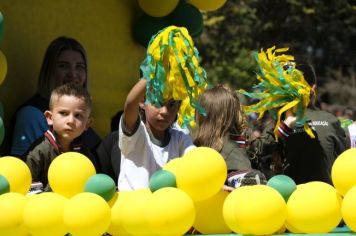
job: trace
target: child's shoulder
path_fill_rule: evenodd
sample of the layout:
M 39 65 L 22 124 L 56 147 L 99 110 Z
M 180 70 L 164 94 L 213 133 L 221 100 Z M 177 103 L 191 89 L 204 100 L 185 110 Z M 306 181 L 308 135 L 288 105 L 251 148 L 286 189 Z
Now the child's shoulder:
M 51 150 L 53 150 L 53 146 L 49 140 L 48 140 L 44 135 L 39 138 L 33 143 L 25 154 L 24 156 L 36 156 L 42 154 L 46 154 L 51 153 Z

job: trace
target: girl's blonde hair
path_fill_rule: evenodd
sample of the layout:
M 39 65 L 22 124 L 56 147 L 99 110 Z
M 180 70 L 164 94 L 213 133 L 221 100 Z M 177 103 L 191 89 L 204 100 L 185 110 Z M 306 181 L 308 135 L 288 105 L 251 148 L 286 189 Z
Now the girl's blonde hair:
M 194 142 L 195 145 L 200 146 L 205 146 L 210 147 L 218 151 L 222 149 L 224 142 L 229 136 L 230 134 L 241 135 L 246 135 L 247 127 L 247 121 L 242 109 L 237 93 L 230 87 L 223 85 L 217 85 L 212 88 L 206 90 L 200 97 L 199 102 L 206 112 L 206 116 L 197 113 L 197 120 L 198 128 Z
M 72 50 L 78 52 L 82 55 L 85 64 L 86 78 L 84 84 L 84 88 L 87 88 L 87 82 L 88 78 L 87 71 L 87 58 L 86 53 L 83 46 L 76 40 L 72 38 L 61 36 L 52 41 L 48 47 L 45 54 L 42 64 L 38 80 L 38 93 L 43 97 L 49 100 L 52 90 L 55 89 L 55 82 L 54 73 L 57 61 L 62 52 L 66 50 Z

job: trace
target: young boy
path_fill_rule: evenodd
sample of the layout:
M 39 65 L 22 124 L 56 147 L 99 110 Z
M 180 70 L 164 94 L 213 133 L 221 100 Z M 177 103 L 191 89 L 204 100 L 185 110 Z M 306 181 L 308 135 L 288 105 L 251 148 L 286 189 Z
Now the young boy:
M 179 101 L 170 100 L 166 101 L 159 107 L 154 106 L 149 104 L 145 104 L 144 99 L 146 90 L 147 80 L 141 79 L 132 89 L 128 95 L 125 103 L 124 112 L 119 125 L 119 147 L 122 153 L 121 162 L 121 168 L 118 181 L 118 190 L 123 191 L 135 190 L 137 189 L 149 187 L 149 178 L 154 172 L 160 169 L 170 160 L 177 157 L 180 157 L 192 148 L 194 148 L 191 137 L 182 131 L 172 127 L 176 119 L 180 105 Z M 140 117 L 139 113 L 140 108 L 142 112 Z
M 49 190 L 47 173 L 50 165 L 54 158 L 64 152 L 73 151 L 80 152 L 89 158 L 93 163 L 96 166 L 95 160 L 89 150 L 82 146 L 80 140 L 80 136 L 89 126 L 91 122 L 90 114 L 91 112 L 91 99 L 87 90 L 81 86 L 73 83 L 68 83 L 56 88 L 51 94 L 49 106 L 49 110 L 45 111 L 44 113 L 50 128 L 45 132 L 43 136 L 34 143 L 27 153 L 26 158 L 26 162 L 30 169 L 33 183 L 40 182 L 46 190 Z M 38 183 L 33 185 L 38 186 Z

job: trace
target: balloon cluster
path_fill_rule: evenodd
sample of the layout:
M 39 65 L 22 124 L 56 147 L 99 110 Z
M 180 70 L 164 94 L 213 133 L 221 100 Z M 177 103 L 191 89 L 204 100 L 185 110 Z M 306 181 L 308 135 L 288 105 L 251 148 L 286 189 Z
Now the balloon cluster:
M 115 183 L 109 176 L 102 174 L 96 174 L 94 166 L 88 158 L 79 153 L 71 152 L 67 152 L 56 157 L 52 162 L 49 168 L 48 175 L 49 184 L 53 191 L 32 195 L 26 195 L 30 189 L 32 177 L 28 166 L 21 160 L 17 158 L 8 156 L 0 158 L 0 235 L 60 235 L 64 235 L 69 232 L 73 235 L 101 235 L 106 232 L 110 224 L 111 218 L 111 214 L 109 202 L 115 197 L 116 191 Z
M 25 195 L 30 186 L 31 174 L 25 163 L 14 157 L 0 157 L 0 235 L 64 235 L 68 232 L 73 235 L 101 235 L 105 232 L 115 235 L 184 235 L 192 226 L 202 234 L 226 234 L 232 232 L 242 234 L 261 235 L 283 233 L 286 229 L 294 233 L 311 233 L 318 234 L 331 232 L 343 219 L 352 231 L 356 231 L 356 177 L 354 173 L 356 166 L 356 148 L 350 149 L 341 154 L 336 160 L 332 168 L 332 179 L 335 187 L 322 182 L 310 182 L 296 186 L 293 180 L 283 175 L 277 175 L 270 179 L 266 185 L 241 186 L 230 193 L 222 190 L 226 177 L 226 165 L 222 156 L 214 150 L 206 147 L 200 147 L 190 151 L 180 158 L 175 158 L 151 176 L 149 188 L 125 192 L 116 192 L 112 179 L 102 174 L 96 174 L 93 165 L 85 156 L 77 153 L 66 153 L 59 156 L 51 163 L 48 180 L 53 191 L 32 195 Z
M 164 28 L 173 25 L 180 27 L 184 27 L 188 29 L 189 33 L 192 37 L 197 37 L 203 32 L 203 17 L 200 11 L 212 11 L 221 7 L 227 1 L 225 0 L 173 0 L 138 0 L 138 4 L 144 13 L 135 23 L 133 30 L 134 39 L 143 46 L 147 47 L 148 43 L 153 35 Z
M 2 84 L 6 76 L 7 72 L 7 63 L 6 58 L 2 51 L 0 49 L 0 85 Z M 3 108 L 1 102 L 0 103 L 0 145 L 1 145 L 4 139 L 5 133 L 5 129 L 3 119 L 4 121 L 4 115 Z M 0 13 L 0 42 L 2 41 L 4 30 L 4 18 L 1 12 Z

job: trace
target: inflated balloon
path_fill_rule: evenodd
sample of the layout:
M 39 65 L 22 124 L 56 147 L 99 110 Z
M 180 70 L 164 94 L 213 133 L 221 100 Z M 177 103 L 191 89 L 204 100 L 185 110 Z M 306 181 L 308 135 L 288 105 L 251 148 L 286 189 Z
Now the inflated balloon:
M 131 191 L 130 196 L 123 201 L 120 207 L 121 223 L 126 232 L 132 235 L 152 235 L 148 226 L 147 220 L 145 216 L 146 208 L 148 204 L 148 201 L 152 195 L 151 191 L 147 188 L 148 189 L 142 189 Z
M 64 209 L 63 217 L 65 226 L 67 227 L 69 232 L 73 235 L 80 236 L 96 236 L 104 234 L 107 230 L 110 224 L 111 219 L 111 215 L 110 208 L 106 201 L 101 197 L 96 194 L 87 192 L 83 192 L 76 195 L 69 199 Z
M 347 226 L 354 232 L 356 232 L 356 186 L 355 186 L 351 188 L 345 195 L 342 202 L 341 211 L 343 219 Z
M 334 229 L 339 223 L 341 219 L 341 199 L 335 188 L 328 184 L 323 182 L 316 181 L 300 185 L 298 185 L 296 189 L 289 198 L 287 205 L 288 214 L 287 215 L 287 223 L 295 229 L 304 233 L 327 233 Z
M 64 224 L 63 219 L 63 215 L 65 204 L 67 203 L 68 199 L 61 195 L 53 192 L 47 192 L 39 194 L 33 195 L 28 201 L 24 208 L 23 213 L 24 224 L 28 229 L 32 236 L 45 236 L 49 235 L 54 236 L 61 236 L 65 235 L 68 231 Z
M 51 163 L 49 167 L 48 174 L 48 178 L 49 184 L 54 192 L 58 193 L 68 198 L 74 196 L 75 194 L 83 192 L 85 184 L 90 177 L 96 174 L 95 168 L 91 161 L 87 157 L 82 154 L 75 152 L 67 152 L 60 155 L 54 159 Z
M 178 4 L 179 0 L 168 0 L 170 1 L 164 0 L 138 0 L 138 3 L 141 9 L 147 14 L 154 17 L 161 17 L 165 16 L 169 14 L 175 9 Z
M 118 197 L 118 192 L 115 192 L 113 196 L 112 197 L 108 202 L 109 207 L 112 208 L 116 201 L 117 201 Z
M 115 202 L 112 202 L 111 211 L 111 223 L 107 231 L 110 234 L 115 236 L 118 235 L 129 235 L 129 234 L 125 229 L 123 226 L 123 215 L 121 209 L 121 207 L 125 205 L 126 203 L 126 199 L 130 198 L 131 194 L 135 194 L 134 191 L 125 191 L 123 192 L 117 192 L 113 198 L 109 203 L 115 199 Z M 146 190 L 143 191 L 147 191 L 147 188 Z M 139 191 L 141 190 L 136 190 Z
M 10 191 L 10 186 L 8 181 L 7 180 L 5 176 L 1 175 L 0 176 L 0 195 L 6 193 Z
M 355 173 L 356 165 L 356 148 L 350 148 L 339 155 L 334 162 L 332 167 L 331 174 L 333 184 L 338 191 L 344 196 L 349 189 L 355 185 L 356 185 L 356 177 Z
M 0 145 L 1 145 L 4 139 L 5 133 L 5 129 L 2 117 L 0 117 Z
M 147 47 L 150 40 L 151 40 L 152 36 L 156 35 L 159 31 L 169 26 L 170 24 L 167 18 L 165 17 L 160 17 L 160 18 L 148 16 L 149 15 L 143 15 L 134 23 L 133 32 L 133 36 L 135 40 L 136 41 L 144 47 Z
M 200 201 L 211 197 L 220 191 L 223 186 L 227 176 L 227 167 L 224 159 L 220 153 L 211 148 L 207 147 L 198 147 L 191 150 L 184 155 L 179 166 L 178 165 L 178 170 L 176 175 L 177 187 L 189 194 L 194 201 Z
M 23 194 L 12 192 L 0 195 L 0 235 L 23 236 L 27 236 L 29 233 L 24 224 L 22 215 L 25 204 L 26 206 L 27 198 Z
M 188 2 L 201 10 L 207 11 L 211 11 L 216 10 L 221 7 L 223 6 L 226 1 L 227 0 L 188 0 Z
M 176 26 L 183 27 L 187 28 L 187 29 L 189 33 L 192 37 L 196 37 L 200 35 L 202 33 L 204 25 L 203 24 L 203 17 L 200 11 L 194 6 L 183 1 L 176 7 L 176 8 L 169 16 L 169 17 L 171 24 Z
M 0 11 L 0 42 L 1 42 L 3 38 L 4 28 L 4 18 L 2 13 Z
M 109 201 L 114 195 L 116 191 L 116 186 L 114 180 L 109 176 L 105 174 L 98 174 L 91 176 L 85 184 L 84 191 L 86 192 L 90 192 L 95 193 L 102 197 L 107 201 Z
M 289 176 L 283 175 L 276 175 L 274 176 L 268 180 L 267 185 L 277 190 L 282 196 L 285 200 L 286 201 L 288 201 L 289 196 L 294 192 L 296 188 L 296 184 L 293 179 L 292 180 Z
M 4 111 L 2 103 L 0 101 L 0 116 L 3 120 L 4 118 Z
M 236 210 L 236 206 L 239 200 L 240 196 L 244 196 L 243 191 L 248 191 L 251 189 L 247 186 L 242 186 L 232 191 L 226 198 L 224 202 L 222 212 L 223 210 L 223 217 L 225 222 L 230 229 L 236 233 L 241 234 L 247 234 L 249 233 L 245 230 L 241 228 L 241 227 L 236 220 L 235 214 Z
M 193 225 L 196 230 L 203 234 L 226 234 L 232 231 L 225 222 L 223 215 L 223 208 L 224 202 L 226 198 L 230 193 L 221 189 L 218 193 L 213 196 L 209 198 L 195 203 L 196 215 L 195 220 Z
M 166 170 L 172 173 L 176 176 L 177 174 L 178 166 L 180 162 L 183 159 L 181 158 L 174 158 L 164 165 L 162 169 L 165 170 Z
M 164 187 L 176 187 L 176 179 L 175 175 L 171 172 L 166 170 L 157 170 L 150 178 L 149 183 L 149 187 L 152 192 Z
M 7 61 L 5 56 L 1 50 L 0 52 L 0 85 L 1 85 L 5 78 L 7 73 Z
M 266 185 L 255 185 L 251 186 L 246 186 L 247 190 L 239 191 L 236 195 L 235 213 L 235 224 L 236 226 L 249 234 L 258 235 L 268 235 L 277 232 L 284 224 L 287 214 L 286 204 L 282 196 L 274 189 Z
M 146 215 L 147 221 L 151 231 L 156 235 L 160 236 L 167 235 L 183 235 L 190 229 L 193 224 L 195 216 L 195 211 L 194 204 L 192 200 L 186 193 L 179 189 L 170 187 L 162 188 L 153 193 L 149 199 L 147 203 L 146 210 Z
M 10 192 L 17 192 L 22 194 L 26 194 L 30 189 L 31 184 L 32 180 L 30 169 L 28 167 L 23 161 L 18 158 L 10 156 L 0 157 L 0 175 L 4 176 L 7 180 L 9 182 L 10 188 Z

